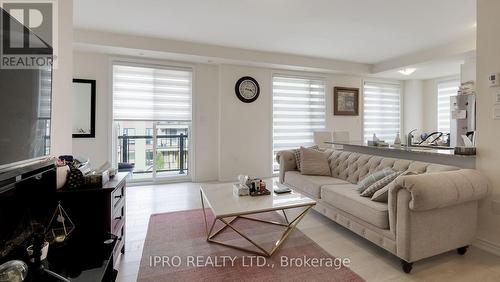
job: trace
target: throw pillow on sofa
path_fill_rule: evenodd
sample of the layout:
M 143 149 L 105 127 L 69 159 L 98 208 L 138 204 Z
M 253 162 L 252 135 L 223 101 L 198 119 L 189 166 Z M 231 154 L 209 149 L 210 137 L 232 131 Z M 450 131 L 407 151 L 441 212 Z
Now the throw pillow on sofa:
M 388 192 L 390 188 L 394 183 L 394 181 L 397 177 L 401 176 L 410 175 L 414 175 L 418 174 L 418 173 L 410 171 L 406 171 L 397 176 L 393 181 L 389 183 L 384 187 L 375 192 L 371 198 L 372 201 L 388 203 Z
M 297 168 L 300 172 L 300 161 L 301 163 L 300 154 L 300 149 L 294 149 L 293 151 L 297 167 Z M 308 147 L 308 149 L 313 149 L 318 151 L 322 151 L 322 149 L 320 149 L 318 145 L 313 145 L 315 146 Z
M 313 149 L 301 147 L 300 150 L 300 170 L 301 174 L 308 175 L 312 175 L 331 176 L 331 173 L 328 159 L 329 155 L 327 153 L 323 152 Z
M 359 181 L 357 185 L 358 185 L 357 190 L 361 193 L 365 190 L 371 185 L 377 181 L 395 172 L 395 171 L 390 168 L 385 168 L 383 169 L 367 175 L 360 181 Z
M 371 197 L 375 194 L 374 193 L 381 189 L 385 187 L 400 175 L 403 172 L 395 172 L 391 174 L 387 176 L 386 176 L 372 184 L 366 189 L 361 193 L 361 196 L 366 197 Z

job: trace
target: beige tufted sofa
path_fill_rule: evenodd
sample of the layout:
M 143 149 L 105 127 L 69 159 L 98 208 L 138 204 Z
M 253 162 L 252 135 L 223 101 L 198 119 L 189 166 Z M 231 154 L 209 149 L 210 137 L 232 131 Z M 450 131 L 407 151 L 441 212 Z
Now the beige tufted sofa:
M 276 155 L 280 166 L 280 182 L 317 200 L 316 210 L 329 218 L 397 256 L 401 259 L 403 270 L 408 273 L 412 270 L 412 262 L 455 249 L 461 254 L 465 253 L 467 247 L 473 240 L 476 231 L 478 200 L 487 196 L 490 190 L 488 181 L 478 171 L 447 166 L 400 159 L 387 158 L 343 151 L 330 151 L 329 161 L 332 177 L 303 175 L 298 171 L 293 151 L 281 151 Z M 368 198 L 360 196 L 356 189 L 356 183 L 366 175 L 389 166 L 397 171 L 412 171 L 418 174 L 398 177 L 390 186 L 387 203 L 376 202 Z

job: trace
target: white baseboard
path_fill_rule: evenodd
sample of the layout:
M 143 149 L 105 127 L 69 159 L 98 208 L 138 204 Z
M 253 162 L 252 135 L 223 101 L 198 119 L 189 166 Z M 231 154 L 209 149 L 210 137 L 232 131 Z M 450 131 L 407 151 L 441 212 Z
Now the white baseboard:
M 500 245 L 484 239 L 476 239 L 472 244 L 473 246 L 483 250 L 489 252 L 498 256 L 500 256 Z

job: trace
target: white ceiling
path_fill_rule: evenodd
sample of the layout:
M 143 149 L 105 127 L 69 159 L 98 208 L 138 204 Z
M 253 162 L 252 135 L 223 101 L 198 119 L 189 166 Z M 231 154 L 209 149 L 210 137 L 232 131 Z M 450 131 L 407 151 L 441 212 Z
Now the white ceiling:
M 465 60 L 463 59 L 449 59 L 445 60 L 438 60 L 409 66 L 408 68 L 416 68 L 415 72 L 410 75 L 404 75 L 398 72 L 398 70 L 393 70 L 377 73 L 374 77 L 382 78 L 386 78 L 400 80 L 415 80 L 413 79 L 422 80 L 431 79 L 450 76 L 453 75 L 458 75 L 460 71 L 461 64 L 463 64 Z
M 79 28 L 172 39 L 247 49 L 278 52 L 374 64 L 396 57 L 445 44 L 469 35 L 475 32 L 476 0 L 259 0 L 140 0 L 74 0 L 74 26 Z

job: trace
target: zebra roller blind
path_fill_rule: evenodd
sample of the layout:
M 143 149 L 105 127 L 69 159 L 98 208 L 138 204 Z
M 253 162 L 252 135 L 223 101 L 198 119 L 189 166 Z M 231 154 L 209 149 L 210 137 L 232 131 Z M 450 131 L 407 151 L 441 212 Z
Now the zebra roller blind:
M 375 82 L 365 82 L 364 85 L 363 122 L 364 140 L 371 140 L 373 135 L 376 134 L 378 138 L 386 141 L 391 142 L 395 139 L 396 135 L 401 129 L 401 86 L 398 84 L 383 83 Z
M 113 116 L 114 120 L 135 120 L 158 121 L 190 121 L 192 117 L 192 71 L 188 69 L 167 68 L 138 66 L 115 63 L 113 66 Z
M 276 74 L 273 78 L 273 150 L 274 154 L 278 151 L 305 146 L 309 146 L 314 143 L 313 132 L 317 130 L 324 130 L 325 126 L 325 81 L 321 79 L 313 78 L 285 76 Z M 277 170 L 277 164 L 275 161 L 273 169 Z
M 457 95 L 460 83 L 459 79 L 454 79 L 456 80 L 441 81 L 437 83 L 437 109 L 438 113 L 437 114 L 438 118 L 437 129 L 438 131 L 443 132 L 450 133 L 450 97 Z

